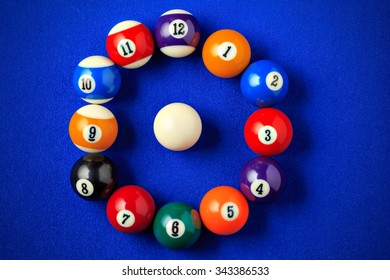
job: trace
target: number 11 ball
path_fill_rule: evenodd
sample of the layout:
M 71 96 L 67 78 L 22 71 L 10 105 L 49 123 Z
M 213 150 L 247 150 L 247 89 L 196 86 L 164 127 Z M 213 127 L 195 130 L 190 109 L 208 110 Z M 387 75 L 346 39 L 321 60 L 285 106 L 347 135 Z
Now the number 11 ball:
M 251 103 L 260 107 L 269 107 L 275 105 L 284 99 L 288 90 L 289 82 L 288 77 L 285 71 L 281 66 L 274 62 L 269 60 L 260 60 L 250 65 L 244 72 L 241 78 L 241 90 L 245 98 Z

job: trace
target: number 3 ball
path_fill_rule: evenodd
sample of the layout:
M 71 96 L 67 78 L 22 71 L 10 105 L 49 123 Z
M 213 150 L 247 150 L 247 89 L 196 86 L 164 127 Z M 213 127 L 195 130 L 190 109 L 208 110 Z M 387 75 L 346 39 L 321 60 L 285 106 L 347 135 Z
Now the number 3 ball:
M 157 45 L 164 54 L 171 57 L 179 58 L 187 56 L 194 52 L 200 38 L 200 27 L 194 16 L 190 13 L 184 10 L 174 9 L 176 10 L 171 10 L 161 15 L 157 22 L 154 31 L 155 39 Z
M 271 200 L 281 192 L 285 186 L 286 182 L 285 175 L 283 169 L 276 160 L 268 157 L 261 156 L 250 160 L 245 164 L 240 173 L 240 186 L 241 192 L 245 195 L 248 200 L 255 202 L 266 202 Z
M 240 191 L 230 186 L 219 186 L 208 191 L 202 199 L 200 206 L 200 213 L 201 219 L 206 228 L 208 228 L 213 233 L 221 235 L 229 235 L 238 232 L 245 224 L 248 218 L 249 213 L 249 209 L 247 201 Z
M 276 109 L 270 108 L 264 108 L 256 111 L 250 115 L 245 124 L 244 129 L 244 137 L 247 144 L 254 152 L 265 156 L 269 156 L 278 154 L 284 151 L 289 145 L 292 139 L 293 131 L 292 125 L 288 117 L 282 112 Z
M 146 229 L 151 223 L 155 214 L 155 204 L 153 199 L 149 192 L 139 186 L 129 185 L 120 188 L 112 194 L 108 201 L 106 209 L 107 216 L 109 221 L 114 228 L 124 233 L 137 233 Z
M 106 40 L 106 47 L 109 57 L 117 64 L 125 68 L 132 69 L 141 67 L 149 61 L 154 51 L 154 43 L 152 35 L 148 28 L 143 24 L 137 21 L 128 20 L 119 23 L 112 28 L 109 33 Z
M 285 98 L 289 84 L 288 76 L 283 68 L 275 62 L 267 60 L 260 60 L 250 65 L 244 72 L 241 78 L 241 89 L 244 96 L 249 102 L 260 107 L 268 107 L 277 104 Z
M 157 213 L 153 223 L 153 228 L 154 234 L 159 243 L 168 248 L 173 249 L 178 249 L 187 248 L 194 244 L 199 238 L 201 230 L 201 221 L 198 212 L 189 205 L 181 202 L 172 202 L 161 207 Z
M 115 117 L 111 111 L 100 105 L 86 105 L 75 112 L 71 118 L 69 125 L 69 132 L 72 142 L 80 149 L 89 153 L 97 153 L 108 149 L 114 142 L 117 136 L 118 130 L 118 125 Z
M 115 186 L 114 173 L 114 165 L 110 159 L 100 154 L 89 154 L 82 157 L 73 165 L 71 172 L 70 179 L 72 187 L 76 194 L 82 198 L 88 200 L 96 200 L 108 197 L 108 196 L 112 191 Z
M 115 97 L 120 88 L 121 82 L 121 77 L 117 66 L 108 58 L 101 56 L 90 56 L 81 61 L 76 68 L 73 77 L 73 81 L 74 87 L 78 95 L 85 101 L 89 103 L 98 104 L 106 103 Z

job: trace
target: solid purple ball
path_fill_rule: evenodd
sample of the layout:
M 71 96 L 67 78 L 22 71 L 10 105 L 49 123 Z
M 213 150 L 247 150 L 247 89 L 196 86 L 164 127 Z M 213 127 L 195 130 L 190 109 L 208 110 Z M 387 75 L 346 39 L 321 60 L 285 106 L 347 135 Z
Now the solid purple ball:
M 286 180 L 283 169 L 276 160 L 268 157 L 261 156 L 252 159 L 245 164 L 241 171 L 239 180 L 242 193 L 244 194 L 249 201 L 258 202 L 266 202 L 272 199 L 280 193 L 285 186 Z
M 155 26 L 154 33 L 156 44 L 163 53 L 168 56 L 178 58 L 187 56 L 195 50 L 200 38 L 200 28 L 198 22 L 192 14 L 184 10 L 175 9 L 166 12 L 160 16 Z

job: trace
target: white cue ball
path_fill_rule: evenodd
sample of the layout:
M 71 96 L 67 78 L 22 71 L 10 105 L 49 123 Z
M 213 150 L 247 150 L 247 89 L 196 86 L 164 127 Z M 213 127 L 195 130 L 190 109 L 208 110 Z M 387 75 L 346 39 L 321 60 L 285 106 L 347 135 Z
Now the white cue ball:
M 190 148 L 199 140 L 202 130 L 202 123 L 199 114 L 189 105 L 182 103 L 171 103 L 162 108 L 157 114 L 154 121 L 154 133 L 156 138 L 161 145 L 170 150 L 177 151 L 182 151 Z

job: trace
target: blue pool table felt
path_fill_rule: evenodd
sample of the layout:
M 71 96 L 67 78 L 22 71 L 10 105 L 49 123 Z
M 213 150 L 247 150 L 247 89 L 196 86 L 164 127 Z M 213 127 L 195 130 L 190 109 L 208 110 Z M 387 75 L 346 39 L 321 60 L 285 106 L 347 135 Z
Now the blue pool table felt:
M 362 1 L 257 1 L 129 1 L 58 1 L 41 0 L 37 1 L 1 1 L 0 9 L 1 100 L 0 109 L 0 259 L 390 259 L 390 254 L 390 106 L 390 2 L 384 0 Z M 90 55 L 107 55 L 105 44 L 106 35 L 116 23 L 129 19 L 140 21 L 152 30 L 159 16 L 166 11 L 175 8 L 187 9 L 196 17 L 201 27 L 201 38 L 197 50 L 187 58 L 177 59 L 166 57 L 157 48 L 152 58 L 144 67 L 134 70 L 121 69 L 123 83 L 118 95 L 106 105 L 116 116 L 119 126 L 118 138 L 112 147 L 103 153 L 115 162 L 118 187 L 130 184 L 141 185 L 152 194 L 158 208 L 171 201 L 187 202 L 197 209 L 204 194 L 217 185 L 229 185 L 239 188 L 238 177 L 243 165 L 256 155 L 247 147 L 243 135 L 245 119 L 258 108 L 246 102 L 240 91 L 240 76 L 229 79 L 216 78 L 204 66 L 201 56 L 202 45 L 209 35 L 220 29 L 235 29 L 246 37 L 252 48 L 251 62 L 263 59 L 274 60 L 284 67 L 289 76 L 290 86 L 286 99 L 276 107 L 289 116 L 295 130 L 291 146 L 283 153 L 274 157 L 285 169 L 288 183 L 283 193 L 274 201 L 263 205 L 250 203 L 249 221 L 239 233 L 229 236 L 217 236 L 204 228 L 198 241 L 192 248 L 174 252 L 158 244 L 150 228 L 144 233 L 126 235 L 115 230 L 106 219 L 105 209 L 107 200 L 92 202 L 82 200 L 70 189 L 69 174 L 73 163 L 85 153 L 76 148 L 69 138 L 68 125 L 71 115 L 86 103 L 77 96 L 72 86 L 72 74 L 78 62 Z M 204 128 L 200 140 L 192 149 L 182 152 L 172 152 L 162 147 L 153 135 L 153 120 L 158 110 L 170 102 L 184 102 L 195 108 L 201 116 Z

